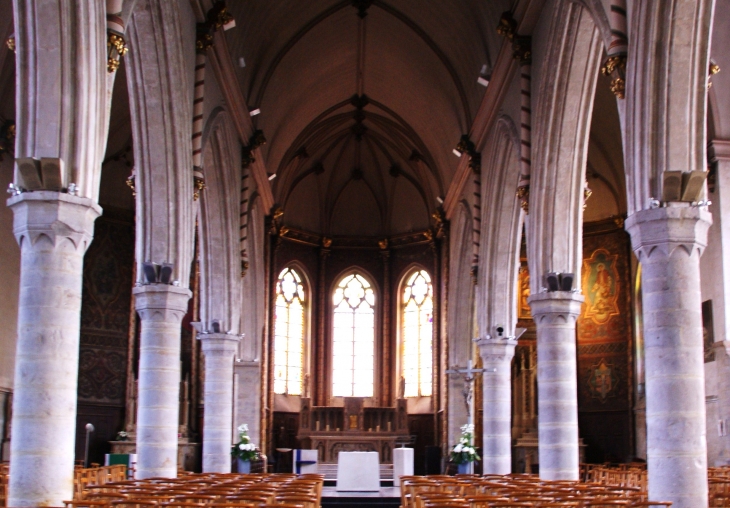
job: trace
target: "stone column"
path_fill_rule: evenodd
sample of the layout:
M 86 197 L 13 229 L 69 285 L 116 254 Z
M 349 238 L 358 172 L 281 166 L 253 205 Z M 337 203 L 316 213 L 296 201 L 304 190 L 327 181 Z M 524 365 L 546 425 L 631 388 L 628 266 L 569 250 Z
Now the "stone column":
M 649 499 L 673 501 L 675 507 L 690 507 L 707 506 L 708 501 L 704 369 L 700 280 L 700 257 L 706 245 L 711 215 L 706 209 L 685 204 L 674 206 L 637 211 L 626 220 L 626 230 L 630 233 L 633 248 L 642 266 L 642 290 L 646 375 L 646 408 Z
M 176 477 L 177 473 L 181 346 L 181 322 L 187 311 L 191 293 L 189 289 L 163 284 L 150 284 L 134 288 L 135 306 L 140 318 L 140 353 L 138 386 L 137 433 L 137 447 L 138 459 L 136 475 L 138 479 L 153 477 Z
M 203 435 L 203 473 L 231 473 L 231 458 L 230 453 L 233 422 L 233 377 L 234 357 L 241 337 L 237 335 L 231 335 L 220 333 L 202 333 L 197 336 L 201 343 L 205 363 L 204 400 L 205 409 Z
M 18 328 L 12 425 L 11 457 L 8 506 L 60 506 L 63 500 L 72 499 L 76 425 L 76 405 L 83 262 L 84 254 L 92 240 L 94 222 L 101 212 L 100 207 L 90 199 L 49 191 L 39 191 L 20 194 L 9 199 L 7 204 L 14 212 L 14 234 L 20 246 L 21 258 Z
M 511 447 L 512 443 L 511 428 L 511 363 L 517 344 L 517 340 L 493 339 L 488 336 L 477 341 L 483 365 L 484 372 L 482 377 L 483 387 L 483 448 L 482 459 L 484 474 L 510 474 L 512 469 Z
M 556 291 L 531 295 L 528 299 L 537 328 L 538 429 L 540 478 L 548 480 L 579 480 L 579 444 L 577 400 L 576 323 L 584 297 L 573 292 Z

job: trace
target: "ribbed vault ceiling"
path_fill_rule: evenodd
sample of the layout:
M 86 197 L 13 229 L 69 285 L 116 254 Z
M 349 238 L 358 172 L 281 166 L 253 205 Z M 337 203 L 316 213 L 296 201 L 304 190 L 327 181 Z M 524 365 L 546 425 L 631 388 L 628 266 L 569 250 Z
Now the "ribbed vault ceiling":
M 461 135 L 467 131 L 485 90 L 475 81 L 483 65 L 491 66 L 501 41 L 495 31 L 500 14 L 511 6 L 509 0 L 464 0 L 459 2 L 410 0 L 372 1 L 268 1 L 228 2 L 238 28 L 225 32 L 234 62 L 244 57 L 246 65 L 238 69 L 239 82 L 250 107 L 259 107 L 263 112 L 253 121 L 267 136 L 264 154 L 269 171 L 278 173 L 273 183 L 275 199 L 284 206 L 286 223 L 322 234 L 391 235 L 426 228 L 437 197 L 446 193 L 459 160 L 450 153 Z

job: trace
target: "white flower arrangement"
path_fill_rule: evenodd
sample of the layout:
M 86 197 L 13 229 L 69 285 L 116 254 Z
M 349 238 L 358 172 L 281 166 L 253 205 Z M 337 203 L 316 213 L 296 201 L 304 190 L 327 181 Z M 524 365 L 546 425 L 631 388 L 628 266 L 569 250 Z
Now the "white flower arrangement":
M 456 445 L 454 445 L 450 453 L 450 460 L 457 464 L 464 464 L 472 462 L 479 461 L 480 459 L 473 444 L 474 425 L 468 424 L 461 427 L 461 431 L 462 433 Z
M 260 452 L 257 446 L 253 443 L 248 435 L 248 428 L 247 424 L 243 424 L 238 427 L 239 437 L 239 442 L 232 446 L 231 455 L 239 459 L 250 461 L 259 459 L 260 455 Z

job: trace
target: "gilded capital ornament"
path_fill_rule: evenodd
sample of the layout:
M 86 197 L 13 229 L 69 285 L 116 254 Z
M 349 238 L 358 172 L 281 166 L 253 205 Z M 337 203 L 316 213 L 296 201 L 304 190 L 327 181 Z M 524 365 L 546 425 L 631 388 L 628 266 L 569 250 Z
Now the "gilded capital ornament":
M 122 34 L 109 30 L 107 38 L 107 51 L 108 55 L 107 66 L 108 73 L 114 73 L 119 67 L 121 57 L 127 54 L 128 50 L 125 40 Z
M 601 69 L 601 73 L 606 76 L 611 78 L 610 89 L 618 99 L 625 99 L 625 77 L 627 57 L 626 54 L 617 54 L 607 58 Z

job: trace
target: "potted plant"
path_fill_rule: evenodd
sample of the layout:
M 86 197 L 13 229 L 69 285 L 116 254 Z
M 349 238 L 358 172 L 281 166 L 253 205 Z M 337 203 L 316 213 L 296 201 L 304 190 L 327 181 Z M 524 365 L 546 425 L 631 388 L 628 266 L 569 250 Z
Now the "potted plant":
M 247 424 L 243 424 L 238 427 L 239 437 L 239 441 L 232 446 L 231 455 L 236 458 L 238 462 L 238 473 L 250 473 L 251 465 L 251 460 L 258 460 L 260 457 L 260 451 L 256 445 L 252 443 L 250 438 L 248 435 L 248 428 Z
M 458 466 L 458 474 L 464 474 L 469 473 L 472 468 L 472 463 L 480 460 L 473 443 L 474 435 L 474 425 L 468 424 L 461 427 L 461 435 L 457 444 L 452 447 L 450 454 L 450 460 Z

